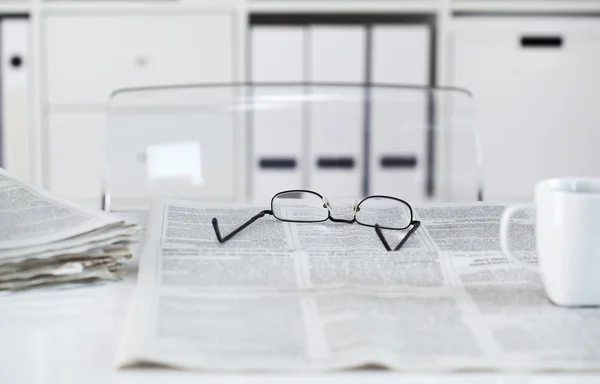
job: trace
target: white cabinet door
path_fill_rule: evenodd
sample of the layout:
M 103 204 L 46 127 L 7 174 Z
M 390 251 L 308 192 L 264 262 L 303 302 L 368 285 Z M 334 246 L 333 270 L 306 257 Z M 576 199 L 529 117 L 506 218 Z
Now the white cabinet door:
M 101 199 L 103 162 L 105 149 L 106 115 L 102 113 L 71 113 L 67 114 L 55 113 L 47 115 L 48 127 L 48 160 L 46 164 L 49 180 L 49 189 L 54 193 L 90 206 L 99 207 Z
M 252 112 L 251 126 L 252 134 L 252 159 L 251 163 L 252 175 L 252 198 L 262 202 L 267 200 L 281 190 L 302 188 L 302 172 L 303 166 L 302 151 L 304 120 L 304 110 L 302 104 L 297 102 L 287 103 L 276 102 L 269 107 L 258 109 Z M 301 82 L 304 75 L 304 29 L 299 27 L 265 27 L 252 27 L 251 62 L 251 79 L 257 82 Z M 296 98 L 300 89 L 296 87 L 275 87 L 271 88 L 258 88 L 253 96 L 271 98 L 275 95 Z
M 2 84 L 2 125 L 1 144 L 2 166 L 13 175 L 24 180 L 29 180 L 30 176 L 29 117 L 29 85 L 28 68 L 30 64 L 28 37 L 28 21 L 23 19 L 4 19 L 1 23 L 1 50 L 2 70 L 1 74 Z
M 309 133 L 310 138 L 309 153 L 310 188 L 318 191 L 331 198 L 357 198 L 362 195 L 364 116 L 363 88 L 321 87 L 315 86 L 311 92 L 321 95 L 331 94 L 331 98 L 319 96 L 320 101 L 310 102 L 309 121 Z M 314 26 L 310 32 L 310 82 L 364 84 L 365 76 L 365 26 Z
M 264 82 L 300 82 L 304 80 L 304 52 L 305 28 L 293 26 L 255 26 L 251 28 L 252 37 L 251 48 L 251 73 L 253 81 Z
M 231 14 L 208 13 L 166 16 L 124 16 L 48 16 L 45 20 L 45 40 L 47 88 L 48 103 L 55 105 L 105 105 L 111 92 L 120 87 L 209 82 L 226 82 L 232 80 L 233 68 L 233 24 Z
M 427 139 L 426 130 L 428 118 L 427 93 L 416 90 L 399 91 L 391 89 L 374 90 L 371 105 L 370 127 L 369 184 L 371 194 L 388 194 L 410 199 L 423 198 L 426 192 L 427 160 Z M 372 67 L 371 78 L 373 83 L 408 84 L 424 86 L 429 84 L 430 58 L 430 28 L 425 25 L 412 26 L 390 25 L 373 26 L 372 37 Z
M 477 127 L 481 133 L 484 181 L 484 196 L 486 200 L 532 200 L 535 181 L 549 177 L 570 176 L 600 176 L 600 151 L 596 148 L 600 138 L 600 112 L 597 101 L 600 93 L 600 23 L 594 18 L 554 18 L 550 19 L 530 18 L 484 18 L 470 19 L 465 17 L 454 20 L 454 65 L 455 85 L 467 87 L 473 92 L 477 118 Z

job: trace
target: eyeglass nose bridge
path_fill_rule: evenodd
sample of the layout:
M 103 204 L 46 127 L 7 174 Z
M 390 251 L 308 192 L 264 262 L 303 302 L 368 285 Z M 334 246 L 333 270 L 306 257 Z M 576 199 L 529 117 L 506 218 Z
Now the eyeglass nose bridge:
M 327 208 L 330 212 L 332 209 L 332 208 L 327 198 L 323 196 L 322 198 L 323 200 L 323 208 Z

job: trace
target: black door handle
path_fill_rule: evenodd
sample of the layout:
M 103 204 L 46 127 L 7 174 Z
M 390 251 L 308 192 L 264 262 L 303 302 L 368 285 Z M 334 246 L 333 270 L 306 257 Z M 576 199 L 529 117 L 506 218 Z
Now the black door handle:
M 354 158 L 350 157 L 319 157 L 317 161 L 318 167 L 324 169 L 350 169 L 354 168 L 355 164 Z
M 520 40 L 522 48 L 558 48 L 562 47 L 563 42 L 563 38 L 560 36 L 544 36 L 531 35 L 527 36 L 522 36 Z
M 415 168 L 417 164 L 416 156 L 393 156 L 389 155 L 387 156 L 382 156 L 380 160 L 380 166 L 383 168 Z
M 295 169 L 297 165 L 296 159 L 292 158 L 285 158 L 263 158 L 259 159 L 259 167 L 262 169 Z

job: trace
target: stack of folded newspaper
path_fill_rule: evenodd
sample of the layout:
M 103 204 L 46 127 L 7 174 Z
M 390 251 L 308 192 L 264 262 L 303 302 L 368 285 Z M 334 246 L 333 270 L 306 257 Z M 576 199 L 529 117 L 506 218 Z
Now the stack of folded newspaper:
M 125 272 L 123 260 L 131 256 L 130 247 L 139 228 L 136 224 L 127 222 L 115 216 L 81 206 L 52 194 L 42 189 L 17 180 L 0 167 L 0 290 L 17 290 L 34 287 L 70 283 L 79 283 L 119 279 Z

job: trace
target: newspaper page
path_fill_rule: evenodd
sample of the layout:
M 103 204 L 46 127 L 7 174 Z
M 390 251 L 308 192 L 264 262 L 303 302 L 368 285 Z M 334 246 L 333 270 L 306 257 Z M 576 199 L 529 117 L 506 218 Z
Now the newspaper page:
M 376 366 L 406 371 L 503 370 L 597 370 L 600 366 L 599 309 L 564 309 L 553 306 L 545 297 L 535 257 L 533 215 L 526 211 L 515 222 L 518 227 L 511 235 L 511 247 L 529 261 L 531 267 L 513 264 L 499 252 L 499 220 L 504 206 L 484 204 L 416 206 L 415 217 L 423 223 L 407 246 L 398 252 L 385 252 L 372 227 L 326 222 L 314 224 L 284 223 L 266 215 L 225 244 L 218 243 L 210 221 L 216 216 L 225 235 L 265 207 L 227 208 L 174 200 L 160 200 L 153 203 L 139 267 L 138 283 L 116 360 L 119 367 L 153 364 L 203 371 L 317 371 Z
M 36 246 L 69 238 L 88 232 L 120 223 L 120 220 L 99 211 L 80 206 L 61 198 L 33 185 L 26 184 L 13 178 L 4 170 L 0 168 L 0 251 L 15 248 Z

